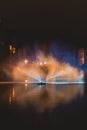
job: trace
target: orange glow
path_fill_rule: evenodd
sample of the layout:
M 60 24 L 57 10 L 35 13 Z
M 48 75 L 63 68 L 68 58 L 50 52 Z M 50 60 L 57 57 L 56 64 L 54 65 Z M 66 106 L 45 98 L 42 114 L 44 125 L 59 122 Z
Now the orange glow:
M 26 83 L 27 81 L 27 80 L 24 79 L 28 79 L 28 81 L 28 82 L 38 80 L 36 81 L 40 81 L 40 80 L 45 78 L 48 81 L 62 80 L 63 81 L 65 80 L 76 81 L 81 77 L 83 77 L 84 73 L 83 75 L 83 71 L 79 70 L 76 68 L 75 68 L 69 64 L 67 63 L 65 63 L 65 64 L 58 61 L 54 58 L 52 56 L 46 57 L 42 54 L 41 54 L 38 59 L 39 60 L 33 63 L 31 61 L 31 63 L 25 60 L 25 62 L 21 61 L 22 62 L 19 62 L 17 66 L 13 68 L 13 72 L 12 76 L 14 77 L 14 80 L 25 80 Z M 43 63 L 45 62 L 45 64 L 41 64 Z M 27 63 L 26 65 L 24 64 Z
M 12 45 L 9 46 L 10 51 L 12 51 Z
M 16 97 L 15 96 L 15 92 L 13 87 L 12 92 L 12 98 Z
M 32 85 L 34 88 L 27 91 L 26 92 L 27 88 L 26 88 L 24 92 L 24 87 L 20 86 L 22 85 L 16 86 L 16 95 L 15 99 L 19 105 L 23 105 L 24 107 L 28 105 L 26 104 L 29 103 L 33 105 L 37 111 L 42 112 L 45 110 L 48 110 L 46 109 L 50 110 L 56 107 L 56 105 L 65 104 L 69 103 L 70 102 L 76 98 L 77 98 L 78 94 L 80 96 L 82 96 L 84 92 L 84 87 L 82 86 L 78 87 L 78 85 L 76 86 L 77 85 L 72 85 L 68 86 L 70 85 L 66 86 L 68 85 L 62 86 L 57 86 L 49 85 L 45 87 L 41 86 L 43 87 L 39 89 L 38 90 L 39 86 L 35 87 L 37 85 L 28 84 L 30 85 L 29 88 L 32 88 Z
M 15 96 L 15 92 L 14 88 L 13 88 L 9 96 L 9 104 L 13 104 L 12 103 L 14 100 Z
M 25 80 L 25 83 L 29 82 L 27 81 L 29 80 Z
M 25 90 L 27 90 L 28 86 L 27 82 L 25 85 Z
M 81 64 L 84 64 L 84 58 L 81 58 L 80 60 Z
M 16 53 L 16 48 L 13 47 L 12 51 L 13 49 L 13 54 Z
M 84 49 L 80 49 L 82 50 L 79 50 L 79 61 L 81 65 L 84 64 Z
M 25 62 L 26 65 L 28 62 L 28 60 L 23 61 Z
M 9 104 L 11 104 L 12 100 L 11 95 L 9 97 Z

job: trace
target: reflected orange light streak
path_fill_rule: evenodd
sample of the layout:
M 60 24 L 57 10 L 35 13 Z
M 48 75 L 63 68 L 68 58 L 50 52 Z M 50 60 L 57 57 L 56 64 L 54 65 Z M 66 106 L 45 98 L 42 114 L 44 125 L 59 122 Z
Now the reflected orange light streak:
M 35 85 L 29 84 L 29 88 L 28 86 L 21 86 L 20 84 L 16 86 L 14 86 L 15 90 L 15 97 L 13 98 L 11 94 L 13 93 L 10 94 L 9 101 L 10 104 L 14 102 L 14 100 L 21 106 L 27 107 L 28 103 L 32 104 L 32 105 L 37 111 L 42 112 L 46 110 L 46 109 L 50 110 L 61 104 L 63 104 L 61 105 L 67 104 L 72 101 L 79 96 L 82 96 L 84 92 L 84 88 L 81 84 L 81 86 L 76 85 L 68 86 L 70 85 L 66 86 L 53 86 L 55 85 L 43 86 L 45 87 L 41 86 L 39 89 L 39 86 Z

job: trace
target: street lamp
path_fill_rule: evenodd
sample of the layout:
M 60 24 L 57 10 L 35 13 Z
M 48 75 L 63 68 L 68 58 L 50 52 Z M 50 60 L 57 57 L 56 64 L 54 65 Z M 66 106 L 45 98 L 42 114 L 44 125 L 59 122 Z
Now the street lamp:
M 28 60 L 23 61 L 25 62 L 26 65 L 28 62 Z

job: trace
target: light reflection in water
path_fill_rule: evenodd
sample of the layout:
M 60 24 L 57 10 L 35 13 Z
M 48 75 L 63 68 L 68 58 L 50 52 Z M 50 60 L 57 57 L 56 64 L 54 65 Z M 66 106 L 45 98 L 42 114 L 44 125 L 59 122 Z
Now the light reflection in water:
M 42 86 L 34 84 L 26 84 L 22 85 L 18 84 L 19 85 L 14 86 L 12 89 L 11 93 L 9 93 L 9 102 L 10 104 L 15 102 L 20 106 L 23 107 L 27 107 L 27 105 L 32 104 L 33 107 L 39 111 L 41 111 L 41 112 L 47 109 L 50 110 L 51 110 L 57 106 L 55 105 L 66 104 L 72 101 L 79 96 L 82 96 L 84 93 L 84 87 L 81 85 L 65 85 L 61 86 L 57 85 L 58 86 L 50 85 L 46 85 L 48 86 L 42 85 Z
M 28 88 L 28 84 L 26 82 L 25 84 L 25 90 L 29 89 Z
M 9 104 L 13 103 L 12 102 L 12 98 L 10 94 L 9 96 Z
M 10 104 L 14 101 L 15 97 L 15 88 L 12 88 L 12 90 L 9 96 L 9 104 Z

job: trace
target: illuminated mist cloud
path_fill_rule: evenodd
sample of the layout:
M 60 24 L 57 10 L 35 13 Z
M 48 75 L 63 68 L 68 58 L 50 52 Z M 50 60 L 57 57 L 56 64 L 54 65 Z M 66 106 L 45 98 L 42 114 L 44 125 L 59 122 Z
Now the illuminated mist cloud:
M 83 83 L 84 74 L 82 70 L 79 70 L 79 69 L 72 66 L 68 63 L 64 63 L 57 60 L 53 57 L 51 55 L 47 56 L 45 56 L 41 51 L 37 56 L 35 61 L 31 61 L 30 59 L 24 60 L 22 60 L 16 64 L 13 68 L 11 75 L 15 81 L 22 81 L 29 80 L 27 81 L 31 83 L 34 82 L 42 82 L 40 81 L 44 82 L 57 83 L 62 82 L 60 83 L 65 82 L 72 82 Z

